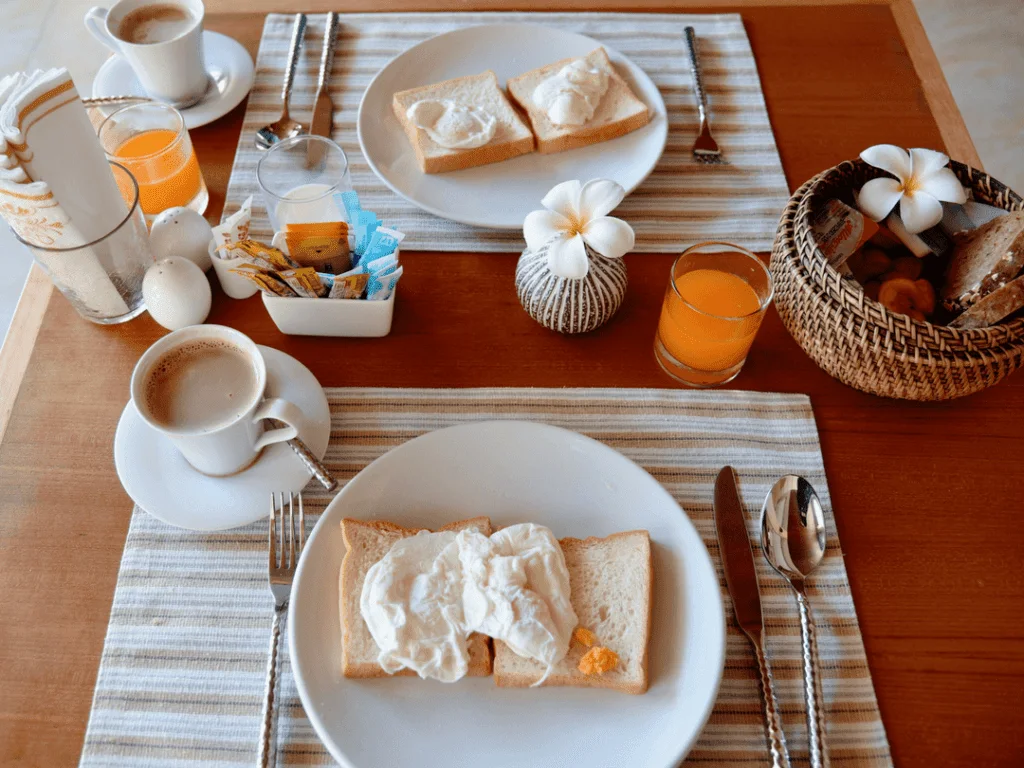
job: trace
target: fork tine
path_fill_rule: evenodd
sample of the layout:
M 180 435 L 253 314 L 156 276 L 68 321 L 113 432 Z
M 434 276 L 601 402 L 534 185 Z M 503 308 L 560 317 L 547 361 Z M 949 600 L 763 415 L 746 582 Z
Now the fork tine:
M 288 505 L 288 545 L 289 559 L 288 568 L 293 571 L 296 566 L 295 541 L 294 512 L 294 496 L 292 492 L 289 492 Z
M 300 556 L 304 546 L 305 537 L 304 535 L 305 529 L 303 499 L 302 493 L 300 491 L 298 495 L 299 517 L 299 545 L 298 549 Z
M 269 566 L 271 570 L 276 568 L 275 530 L 275 495 L 272 491 L 271 498 L 269 521 Z

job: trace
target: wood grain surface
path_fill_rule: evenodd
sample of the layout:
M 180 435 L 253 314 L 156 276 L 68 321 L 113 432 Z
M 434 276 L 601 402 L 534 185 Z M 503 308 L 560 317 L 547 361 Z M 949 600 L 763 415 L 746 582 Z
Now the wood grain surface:
M 1020 375 L 966 400 L 941 404 L 909 404 L 863 395 L 831 379 L 802 354 L 771 311 L 735 388 L 810 393 L 819 428 L 837 521 L 879 702 L 898 766 L 1024 765 L 1024 710 L 1017 704 L 1024 673 L 1024 527 L 1021 520 L 1024 382 Z M 74 766 L 80 750 L 131 504 L 113 472 L 112 447 L 115 424 L 128 396 L 129 374 L 142 351 L 165 332 L 146 317 L 112 329 L 84 322 L 57 294 L 46 307 L 0 450 L 0 573 L 3 595 L 0 623 L 0 766 Z M 378 340 L 305 339 L 280 335 L 257 298 L 235 303 L 216 291 L 210 322 L 229 324 L 304 361 L 326 386 L 676 386 L 653 361 L 652 341 L 672 255 L 627 256 L 631 287 L 614 321 L 591 335 L 569 339 L 544 330 L 520 309 L 512 286 L 516 255 L 402 253 L 406 267 L 390 337 Z M 759 66 L 768 107 L 790 187 L 878 141 L 936 148 L 966 140 L 960 116 L 944 102 L 919 37 L 900 35 L 917 22 L 909 3 L 853 5 L 791 3 L 741 8 Z M 242 106 L 221 121 L 191 132 L 211 194 L 210 219 L 218 217 L 241 122 Z M 239 38 L 255 53 L 262 22 L 261 13 L 219 14 L 229 0 L 211 0 L 207 26 Z M 667 10 L 635 0 L 602 5 L 576 0 L 569 7 Z M 471 6 L 451 1 L 450 9 L 525 7 L 526 2 Z M 258 11 L 280 10 L 287 0 L 251 2 Z M 36 328 L 21 329 L 13 344 L 29 345 Z M 318 0 L 301 3 L 307 9 L 337 5 Z M 421 0 L 403 0 L 402 7 L 428 8 Z M 359 0 L 348 7 L 369 10 L 372 4 Z

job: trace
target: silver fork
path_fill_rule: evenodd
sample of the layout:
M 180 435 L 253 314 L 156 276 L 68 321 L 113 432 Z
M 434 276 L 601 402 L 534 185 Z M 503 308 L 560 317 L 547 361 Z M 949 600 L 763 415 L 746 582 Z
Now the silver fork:
M 270 768 L 276 764 L 276 704 L 278 681 L 277 669 L 279 640 L 285 616 L 297 563 L 305 542 L 305 526 L 302 494 L 287 493 L 287 515 L 285 501 L 285 492 L 271 494 L 271 503 L 269 523 L 269 585 L 275 601 L 275 611 L 272 626 L 258 761 L 259 768 Z M 295 509 L 296 505 L 298 509 L 298 530 L 295 526 Z
M 698 110 L 700 122 L 700 132 L 692 150 L 694 158 L 699 162 L 711 164 L 724 162 L 718 145 L 713 137 L 707 115 L 708 111 L 704 86 L 698 57 L 695 33 L 693 27 L 687 26 L 684 30 L 690 61 L 690 66 L 693 77 L 694 87 L 698 102 Z

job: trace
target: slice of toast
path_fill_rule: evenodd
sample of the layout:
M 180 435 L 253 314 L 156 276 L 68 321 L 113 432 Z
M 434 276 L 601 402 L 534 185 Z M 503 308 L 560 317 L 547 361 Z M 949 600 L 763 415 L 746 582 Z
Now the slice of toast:
M 361 614 L 360 601 L 364 579 L 370 567 L 384 557 L 398 540 L 414 535 L 421 529 L 410 529 L 384 521 L 363 521 L 345 518 L 341 524 L 347 550 L 342 562 L 339 587 L 342 640 L 342 667 L 344 676 L 352 678 L 389 677 L 377 661 L 380 652 Z M 492 658 L 490 639 L 475 632 L 468 639 L 469 665 L 468 676 L 487 676 L 491 674 Z M 488 537 L 492 532 L 491 520 L 486 516 L 450 523 L 439 530 L 446 531 L 460 531 L 474 528 Z M 394 676 L 416 676 L 415 671 L 403 668 Z
M 598 645 L 607 647 L 619 656 L 619 665 L 604 674 L 586 675 L 576 668 L 588 648 L 574 638 L 567 656 L 556 665 L 542 685 L 610 688 L 632 694 L 643 694 L 648 688 L 647 670 L 652 600 L 653 572 L 648 531 L 628 531 L 604 538 L 560 539 L 570 577 L 571 601 L 581 626 L 595 634 Z M 546 667 L 539 662 L 517 655 L 497 639 L 494 643 L 494 678 L 499 687 L 529 687 L 543 677 Z
M 555 74 L 574 59 L 563 59 L 507 80 L 507 89 L 513 101 L 528 114 L 540 153 L 555 153 L 613 139 L 643 127 L 651 120 L 651 113 L 646 104 L 637 97 L 626 82 L 616 71 L 603 48 L 597 48 L 585 57 L 588 64 L 605 69 L 609 74 L 608 89 L 602 97 L 593 116 L 584 125 L 556 125 L 549 120 L 546 112 L 535 104 L 533 97 L 534 90 L 545 79 Z
M 488 71 L 478 75 L 462 77 L 399 92 L 393 95 L 392 107 L 410 142 L 422 171 L 429 174 L 450 172 L 501 161 L 534 151 L 534 140 L 530 129 L 510 104 L 493 71 Z M 439 145 L 423 130 L 414 125 L 407 117 L 407 109 L 418 101 L 427 99 L 447 100 L 485 110 L 496 118 L 497 126 L 494 137 L 486 144 L 477 148 L 453 149 Z

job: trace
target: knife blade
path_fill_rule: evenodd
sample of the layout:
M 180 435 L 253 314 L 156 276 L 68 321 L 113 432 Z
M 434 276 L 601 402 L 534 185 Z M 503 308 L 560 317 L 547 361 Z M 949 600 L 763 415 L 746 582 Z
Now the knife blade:
M 734 469 L 726 465 L 718 474 L 714 489 L 714 517 L 726 582 L 732 600 L 737 622 L 753 646 L 760 676 L 760 684 L 765 713 L 767 741 L 774 768 L 789 768 L 790 761 L 777 701 L 773 689 L 773 680 L 763 645 L 763 621 L 760 596 L 750 541 L 746 525 L 746 515 L 739 494 Z
M 310 127 L 310 134 L 331 138 L 332 128 L 333 104 L 330 97 L 328 83 L 333 63 L 335 42 L 338 24 L 338 14 L 333 12 L 328 15 L 323 44 L 317 90 Z
M 739 495 L 734 471 L 731 466 L 725 466 L 718 474 L 714 489 L 714 517 L 726 581 L 738 623 L 745 633 L 764 631 L 761 604 L 752 551 L 746 525 L 746 517 Z

